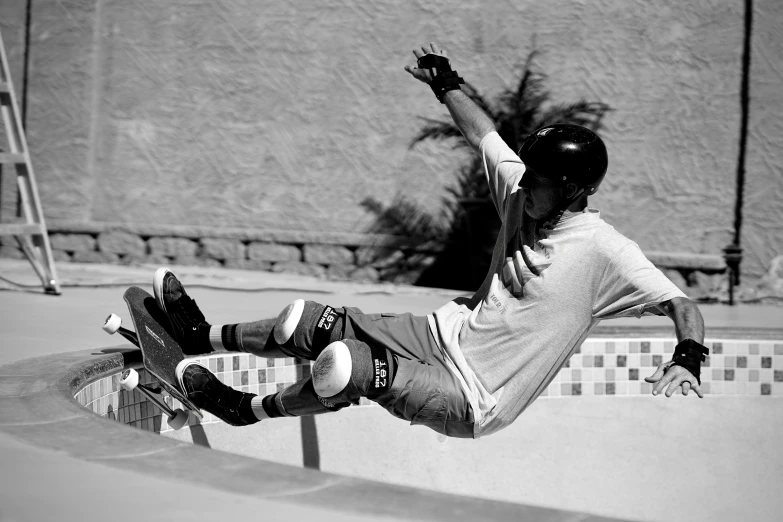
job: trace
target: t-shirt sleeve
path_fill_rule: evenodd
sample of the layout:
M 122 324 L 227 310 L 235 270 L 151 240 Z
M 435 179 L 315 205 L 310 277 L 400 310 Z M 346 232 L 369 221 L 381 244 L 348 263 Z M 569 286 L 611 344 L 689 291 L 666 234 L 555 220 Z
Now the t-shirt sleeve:
M 601 320 L 622 317 L 641 317 L 645 315 L 663 315 L 656 305 L 677 297 L 686 297 L 684 293 L 647 259 L 636 243 L 630 242 L 611 257 L 604 273 L 598 292 L 598 296 L 594 308 L 594 317 Z
M 502 139 L 497 132 L 493 131 L 486 135 L 479 144 L 479 148 L 482 158 L 492 200 L 501 218 L 505 217 L 506 203 L 509 195 L 518 190 L 519 183 L 525 171 L 524 163 L 517 155 Z

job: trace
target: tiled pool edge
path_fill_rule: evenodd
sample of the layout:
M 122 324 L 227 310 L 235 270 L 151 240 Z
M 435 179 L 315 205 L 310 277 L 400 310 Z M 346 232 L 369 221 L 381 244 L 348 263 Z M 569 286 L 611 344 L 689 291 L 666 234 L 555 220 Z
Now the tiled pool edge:
M 644 377 L 652 374 L 660 363 L 670 359 L 676 344 L 675 337 L 588 337 L 541 395 L 541 399 L 576 396 L 637 396 L 650 394 L 653 385 L 645 382 Z M 756 396 L 783 396 L 783 333 L 776 330 L 766 333 L 779 339 L 728 339 L 724 337 L 707 338 L 704 343 L 710 348 L 710 355 L 702 366 L 702 390 L 709 395 Z M 309 374 L 309 362 L 298 359 L 262 359 L 252 355 L 223 352 L 195 359 L 206 366 L 224 382 L 242 391 L 262 395 L 279 391 Z M 119 389 L 119 372 L 96 380 L 79 389 L 73 399 L 98 415 L 156 433 L 170 432 L 166 417 L 136 390 L 129 392 Z M 205 411 L 204 420 L 191 417 L 190 424 L 221 422 Z M 154 381 L 146 371 L 139 370 L 141 383 Z M 169 404 L 175 408 L 182 406 L 175 400 Z M 361 405 L 374 405 L 369 401 L 363 400 Z

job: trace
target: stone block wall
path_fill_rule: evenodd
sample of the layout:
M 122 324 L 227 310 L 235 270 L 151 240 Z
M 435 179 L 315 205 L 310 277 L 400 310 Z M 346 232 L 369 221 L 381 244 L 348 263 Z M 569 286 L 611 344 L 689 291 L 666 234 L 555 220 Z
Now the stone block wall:
M 435 262 L 440 252 L 438 247 L 431 245 L 413 245 L 396 236 L 333 235 L 319 239 L 317 234 L 290 234 L 278 231 L 249 233 L 241 230 L 222 230 L 222 237 L 198 236 L 205 230 L 163 227 L 159 229 L 141 231 L 119 225 L 98 228 L 72 225 L 73 230 L 50 229 L 50 239 L 55 261 L 59 263 L 90 263 L 172 265 L 266 271 L 302 275 L 331 280 L 365 282 L 387 282 L 399 284 L 416 284 L 424 271 Z M 729 298 L 728 272 L 722 256 L 648 251 L 644 255 L 690 298 L 706 302 L 727 302 Z M 742 276 L 741 286 L 735 287 L 735 299 L 741 302 L 781 303 L 783 298 L 783 255 L 770 261 L 771 268 L 762 277 Z M 26 259 L 13 237 L 0 237 L 0 258 Z M 221 230 L 208 230 L 214 235 L 221 235 Z
M 413 245 L 393 236 L 366 238 L 362 236 L 334 236 L 326 238 L 331 243 L 318 243 L 313 235 L 295 235 L 259 233 L 251 234 L 234 230 L 224 232 L 224 237 L 197 237 L 195 229 L 189 231 L 180 229 L 136 231 L 117 228 L 84 230 L 56 230 L 49 232 L 55 262 L 170 265 L 193 266 L 265 271 L 294 274 L 332 280 L 415 284 L 424 270 L 433 263 L 439 253 L 436 247 L 425 245 Z M 669 253 L 652 251 L 645 254 L 673 282 L 691 298 L 709 301 L 727 301 L 728 281 L 725 263 L 720 256 Z M 0 238 L 0 258 L 25 258 L 11 238 Z M 756 298 L 759 279 L 746 278 L 745 285 L 737 290 L 740 299 Z
M 345 238 L 346 244 L 321 244 L 308 241 L 308 237 L 293 237 L 288 241 L 267 237 L 263 234 L 236 234 L 232 237 L 185 237 L 173 235 L 152 235 L 124 230 L 110 230 L 50 231 L 50 240 L 55 261 L 59 263 L 91 263 L 176 265 L 255 270 L 311 276 L 326 279 L 371 282 L 384 281 L 409 284 L 415 283 L 426 264 L 420 262 L 422 256 L 433 256 L 436 252 L 396 241 L 398 247 L 377 247 L 370 243 L 380 239 Z M 25 259 L 23 254 L 11 237 L 0 238 L 0 258 Z M 396 238 L 379 238 L 393 242 Z

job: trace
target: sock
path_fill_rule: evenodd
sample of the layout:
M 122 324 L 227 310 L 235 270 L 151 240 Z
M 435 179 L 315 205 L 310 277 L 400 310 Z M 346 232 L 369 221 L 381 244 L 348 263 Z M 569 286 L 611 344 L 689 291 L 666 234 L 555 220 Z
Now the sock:
M 227 325 L 215 325 L 210 327 L 208 337 L 209 335 L 209 343 L 213 351 L 214 350 L 224 350 L 237 352 L 242 351 L 239 345 L 237 336 L 238 324 L 231 324 Z
M 252 398 L 251 406 L 253 413 L 257 419 L 262 420 L 270 417 L 266 411 L 263 406 L 263 397 L 257 395 Z
M 244 393 L 240 401 L 238 412 L 241 418 L 249 424 L 253 424 L 261 420 L 255 414 L 255 412 L 252 406 L 253 402 L 258 396 L 254 394 Z
M 214 347 L 213 347 L 209 337 L 212 326 L 205 322 L 199 325 L 196 338 L 198 346 L 202 354 L 203 353 L 209 353 L 214 351 Z

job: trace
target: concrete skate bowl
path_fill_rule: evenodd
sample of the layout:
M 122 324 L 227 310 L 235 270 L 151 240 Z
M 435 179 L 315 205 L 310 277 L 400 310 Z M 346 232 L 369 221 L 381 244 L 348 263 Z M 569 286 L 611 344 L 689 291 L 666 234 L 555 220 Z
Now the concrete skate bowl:
M 783 467 L 780 435 L 783 431 L 783 330 L 712 329 L 711 354 L 701 373 L 707 397 L 652 397 L 644 378 L 662 358 L 668 360 L 674 345 L 670 330 L 603 329 L 593 333 L 544 393 L 510 428 L 480 440 L 446 439 L 423 427 L 407 425 L 373 404 L 356 406 L 335 414 L 267 421 L 245 428 L 231 428 L 209 416 L 178 431 L 169 430 L 164 416 L 138 393 L 119 390 L 119 376 L 125 368 L 140 368 L 139 352 L 130 346 L 28 359 L 2 367 L 5 378 L 0 409 L 3 419 L 2 430 L 33 444 L 60 450 L 81 458 L 255 496 L 319 507 L 330 513 L 362 514 L 370 518 L 445 520 L 595 520 L 610 517 L 632 520 L 778 520 L 783 501 L 776 491 Z M 225 353 L 203 358 L 202 362 L 235 387 L 262 394 L 277 390 L 307 373 L 308 366 L 297 360 L 281 360 L 268 367 L 263 359 Z
M 780 442 L 783 426 L 783 330 L 711 329 L 710 356 L 702 368 L 702 387 L 706 395 L 701 401 L 693 392 L 688 396 L 652 397 L 652 385 L 643 381 L 663 361 L 670 360 L 676 343 L 670 328 L 599 328 L 578 350 L 543 394 L 510 428 L 480 440 L 447 439 L 426 428 L 406 424 L 374 405 L 353 407 L 336 414 L 304 419 L 282 419 L 239 430 L 210 420 L 201 426 L 177 432 L 162 430 L 165 436 L 207 445 L 219 450 L 290 465 L 307 466 L 329 472 L 459 494 L 630 519 L 661 520 L 704 520 L 779 519 L 781 503 L 773 487 L 783 478 L 783 451 Z M 224 373 L 225 382 L 244 383 L 244 367 L 254 362 L 230 356 L 232 371 Z M 286 377 L 302 374 L 302 368 L 283 366 Z M 203 361 L 215 370 L 221 369 L 218 356 Z M 264 373 L 256 367 L 247 372 Z

